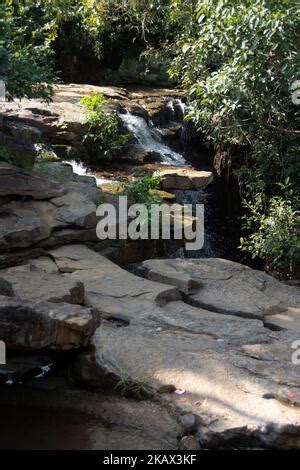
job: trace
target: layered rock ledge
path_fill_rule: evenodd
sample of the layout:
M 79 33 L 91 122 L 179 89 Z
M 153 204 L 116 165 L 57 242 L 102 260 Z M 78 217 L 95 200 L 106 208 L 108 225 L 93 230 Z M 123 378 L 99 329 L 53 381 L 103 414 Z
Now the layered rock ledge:
M 241 441 L 244 445 L 286 448 L 296 448 L 300 446 L 300 418 L 298 413 L 300 386 L 298 366 L 292 362 L 292 343 L 300 338 L 293 317 L 283 327 L 276 325 L 276 332 L 264 325 L 264 317 L 280 304 L 287 309 L 299 308 L 299 292 L 293 287 L 282 284 L 266 275 L 249 269 L 236 263 L 215 259 L 209 260 L 172 260 L 170 269 L 169 260 L 153 260 L 145 262 L 149 278 L 156 271 L 155 263 L 159 264 L 159 277 L 166 262 L 166 271 L 161 279 L 163 283 L 138 277 L 122 269 L 104 257 L 81 245 L 68 245 L 48 252 L 62 276 L 74 281 L 80 280 L 85 285 L 85 304 L 101 310 L 102 322 L 92 337 L 90 350 L 79 355 L 75 367 L 77 379 L 96 388 L 115 384 L 121 381 L 125 387 L 140 387 L 155 395 L 163 387 L 169 388 L 169 393 L 161 395 L 168 405 L 173 404 L 182 415 L 190 413 L 196 417 L 196 437 L 203 447 L 225 447 Z M 201 298 L 201 290 L 205 299 L 207 278 L 211 283 L 216 282 L 216 293 L 219 289 L 218 303 L 223 292 L 217 282 L 233 279 L 238 269 L 238 281 L 234 288 L 229 284 L 223 300 L 226 311 L 209 307 L 190 305 L 188 296 Z M 173 393 L 174 388 L 184 390 L 183 396 Z M 182 264 L 186 261 L 184 273 Z M 235 308 L 239 301 L 240 309 Z M 253 315 L 248 315 L 251 308 Z M 247 314 L 245 319 L 243 308 Z

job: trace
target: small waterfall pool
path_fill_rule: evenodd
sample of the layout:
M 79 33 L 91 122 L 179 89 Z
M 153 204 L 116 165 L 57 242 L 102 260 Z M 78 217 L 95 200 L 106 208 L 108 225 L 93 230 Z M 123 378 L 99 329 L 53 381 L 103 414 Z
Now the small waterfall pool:
M 167 145 L 163 143 L 161 135 L 158 128 L 155 127 L 152 122 L 147 123 L 144 118 L 133 114 L 128 111 L 124 114 L 118 114 L 124 126 L 129 133 L 133 135 L 137 143 L 141 148 L 143 150 L 155 153 L 160 155 L 161 159 L 160 163 L 167 165 L 186 166 L 187 164 L 183 156 L 180 154 L 174 151 Z

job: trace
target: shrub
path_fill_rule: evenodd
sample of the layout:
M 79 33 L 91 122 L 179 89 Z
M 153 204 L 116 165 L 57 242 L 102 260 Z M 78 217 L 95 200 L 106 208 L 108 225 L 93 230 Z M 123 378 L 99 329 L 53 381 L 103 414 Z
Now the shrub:
M 128 139 L 128 135 L 124 133 L 121 128 L 119 119 L 116 113 L 112 112 L 108 112 L 105 108 L 105 102 L 104 97 L 100 94 L 97 93 L 90 96 L 86 96 L 81 99 L 81 103 L 85 109 L 85 118 L 84 123 L 86 130 L 83 140 L 83 142 L 89 146 L 89 151 L 98 158 L 100 157 L 110 158 L 123 148 Z
M 149 194 L 149 190 L 159 189 L 160 185 L 160 176 L 158 172 L 154 172 L 153 175 L 148 175 L 137 179 L 127 185 L 125 192 L 129 200 L 135 203 L 142 203 L 149 207 L 153 204 L 161 203 L 162 199 L 158 196 L 153 196 Z
M 288 178 L 285 182 L 279 184 L 279 188 L 283 195 L 275 196 L 271 197 L 265 206 L 263 203 L 263 197 L 260 195 L 254 203 L 245 202 L 245 206 L 249 213 L 249 216 L 245 216 L 246 221 L 244 228 L 250 234 L 247 239 L 241 238 L 241 249 L 250 253 L 253 259 L 259 257 L 266 261 L 266 269 L 270 271 L 275 272 L 281 276 L 292 277 L 297 269 L 296 265 L 299 261 L 300 245 L 299 229 L 300 223 L 299 198 L 295 195 Z
M 195 27 L 179 36 L 173 49 L 178 48 L 172 67 L 172 77 L 181 80 L 190 93 L 189 119 L 203 132 L 214 147 L 230 155 L 231 167 L 238 180 L 242 196 L 248 201 L 247 206 L 252 215 L 247 234 L 253 230 L 252 236 L 244 246 L 256 256 L 263 258 L 269 266 L 290 272 L 294 250 L 295 209 L 291 201 L 282 197 L 278 191 L 277 182 L 289 177 L 291 182 L 296 185 L 299 180 L 299 110 L 291 98 L 293 85 L 299 77 L 299 10 L 294 0 L 204 0 L 198 0 Z

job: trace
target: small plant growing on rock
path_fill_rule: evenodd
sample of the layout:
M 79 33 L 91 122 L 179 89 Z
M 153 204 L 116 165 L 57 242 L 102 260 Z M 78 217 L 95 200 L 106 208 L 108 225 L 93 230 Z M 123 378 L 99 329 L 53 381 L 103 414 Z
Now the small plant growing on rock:
M 159 189 L 161 180 L 158 172 L 155 172 L 151 175 L 147 175 L 143 177 L 140 177 L 129 183 L 125 189 L 124 193 L 128 198 L 130 202 L 138 204 L 142 204 L 146 206 L 147 210 L 147 218 L 143 219 L 143 224 L 148 224 L 151 220 L 151 205 L 158 205 L 162 204 L 163 200 L 160 196 L 155 194 L 151 194 L 151 191 Z
M 89 96 L 85 96 L 80 100 L 85 110 L 85 116 L 84 123 L 86 132 L 83 138 L 83 142 L 88 145 L 90 154 L 96 157 L 112 158 L 115 154 L 119 152 L 128 140 L 128 135 L 122 132 L 119 119 L 115 112 L 110 112 L 105 109 L 105 101 L 103 95 L 97 93 Z
M 150 396 L 151 394 L 151 388 L 149 384 L 149 380 L 146 378 L 142 378 L 137 380 L 126 377 L 122 377 L 116 384 L 114 388 L 115 390 L 120 392 L 122 396 L 130 396 L 135 398 L 141 400 Z
M 12 154 L 6 147 L 0 146 L 0 161 L 3 161 L 8 163 L 13 164 L 14 159 Z
M 162 200 L 159 196 L 149 194 L 151 190 L 157 190 L 160 188 L 160 184 L 161 180 L 158 172 L 154 172 L 152 175 L 148 175 L 136 179 L 132 182 L 128 184 L 125 190 L 125 193 L 129 199 L 131 201 L 135 203 L 142 203 L 150 207 L 151 204 L 160 204 Z

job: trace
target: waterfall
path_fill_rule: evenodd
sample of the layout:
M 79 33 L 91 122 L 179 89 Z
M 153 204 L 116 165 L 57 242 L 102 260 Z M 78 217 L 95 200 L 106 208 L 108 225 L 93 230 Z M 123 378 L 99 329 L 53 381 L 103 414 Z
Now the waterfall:
M 128 132 L 134 136 L 138 144 L 143 150 L 156 153 L 160 155 L 162 164 L 181 166 L 187 165 L 182 155 L 174 151 L 167 145 L 162 142 L 162 137 L 158 129 L 154 127 L 153 122 L 148 125 L 144 118 L 134 115 L 128 111 L 124 114 L 120 114 L 119 116 Z
M 103 177 L 97 177 L 91 172 L 83 166 L 83 164 L 78 162 L 74 160 L 64 160 L 62 163 L 71 165 L 74 173 L 81 176 L 90 176 L 95 178 L 97 186 L 102 184 L 111 183 L 112 181 Z
M 194 251 L 188 251 L 183 248 L 181 248 L 172 255 L 172 257 L 189 258 L 201 258 L 220 257 L 224 258 L 228 257 L 229 250 L 230 248 L 225 234 L 220 225 L 220 219 L 218 203 L 213 186 L 206 187 L 207 188 L 195 191 L 193 190 L 170 190 L 176 197 L 176 203 L 182 204 L 192 204 L 194 208 L 198 204 L 204 204 L 205 209 L 204 216 L 205 228 L 204 245 L 202 249 Z

